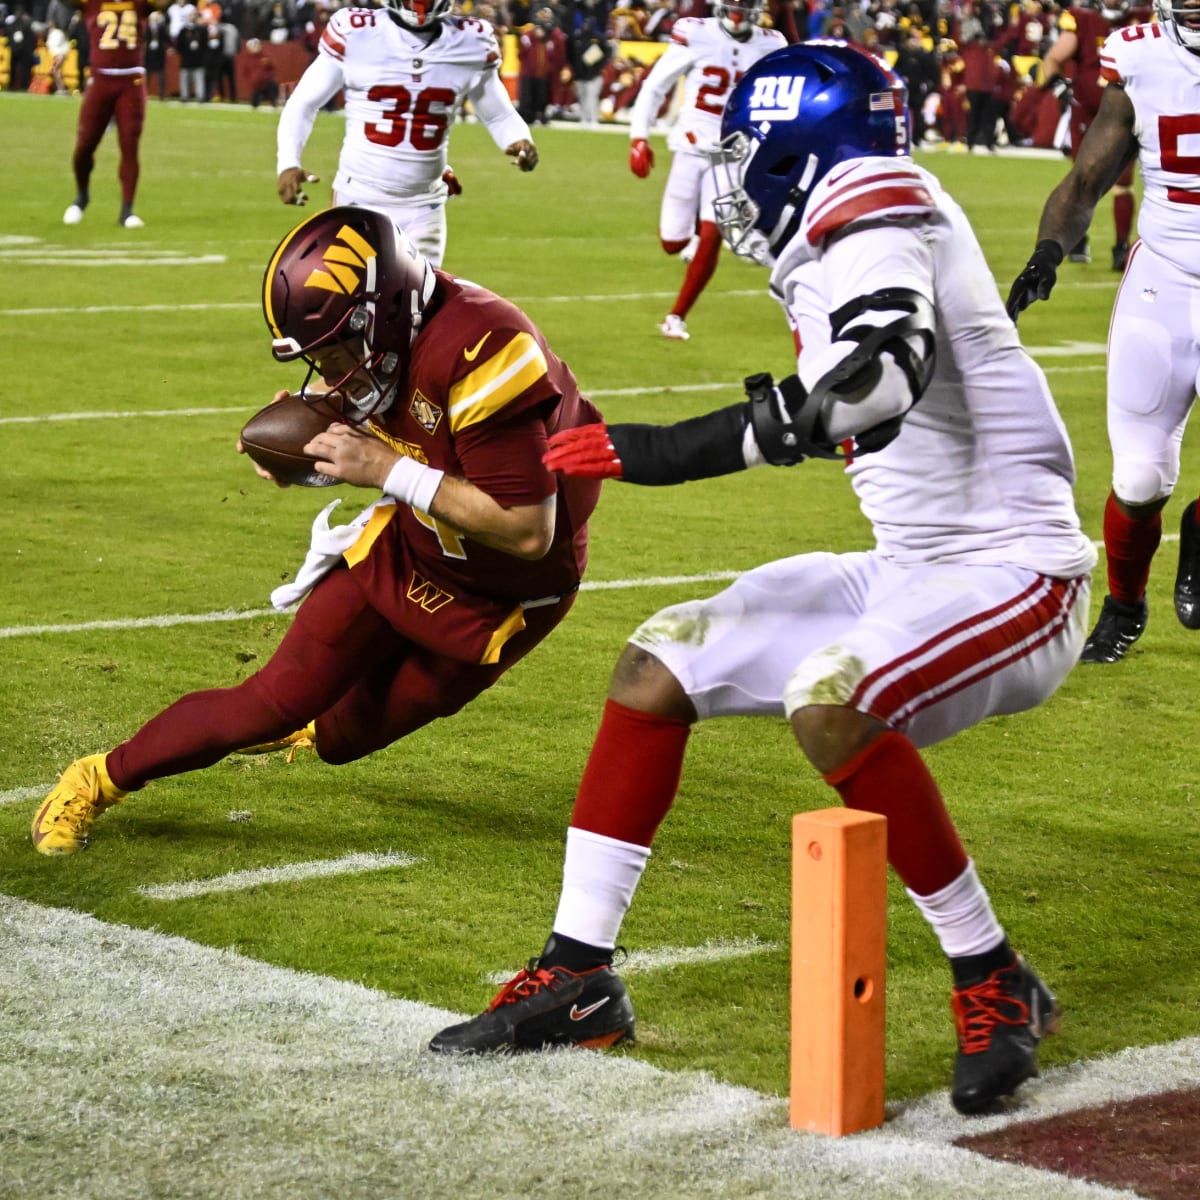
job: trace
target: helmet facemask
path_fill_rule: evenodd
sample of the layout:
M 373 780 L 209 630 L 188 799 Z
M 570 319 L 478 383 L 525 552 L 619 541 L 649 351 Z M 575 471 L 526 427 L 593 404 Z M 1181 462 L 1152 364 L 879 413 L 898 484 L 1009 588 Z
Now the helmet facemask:
M 416 32 L 433 31 L 450 13 L 453 6 L 453 0 L 383 0 L 384 6 L 405 27 Z
M 347 420 L 356 424 L 388 410 L 398 394 L 407 366 L 409 349 L 422 326 L 436 287 L 436 276 L 426 260 L 385 213 L 363 207 L 341 207 L 316 214 L 287 236 L 275 253 L 264 280 L 264 313 L 273 334 L 272 354 L 280 362 L 304 361 L 309 368 L 303 384 L 304 390 L 319 373 Z M 336 379 L 328 379 L 330 351 L 340 351 L 334 366 L 340 373 Z
M 762 145 L 742 131 L 736 131 L 724 138 L 710 157 L 715 187 L 713 206 L 715 221 L 727 245 L 738 255 L 763 265 L 772 265 L 778 252 L 795 231 L 818 165 L 815 156 L 809 155 L 807 164 L 799 180 L 790 190 L 776 223 L 769 232 L 758 227 L 762 210 L 744 188 L 745 175 Z
M 762 10 L 762 0 L 718 0 L 714 5 L 714 11 L 723 30 L 731 36 L 741 39 L 748 37 L 753 27 L 759 23 Z

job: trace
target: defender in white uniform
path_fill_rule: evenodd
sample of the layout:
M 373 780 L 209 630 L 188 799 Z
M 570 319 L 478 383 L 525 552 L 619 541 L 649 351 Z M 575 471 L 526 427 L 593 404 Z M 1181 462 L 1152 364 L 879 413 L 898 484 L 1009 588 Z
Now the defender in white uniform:
M 759 62 L 732 92 L 724 119 L 713 214 L 731 248 L 772 266 L 770 286 L 797 336 L 797 374 L 776 384 L 764 374 L 746 380 L 750 401 L 672 426 L 592 425 L 552 437 L 546 462 L 561 472 L 659 485 L 722 474 L 765 462 L 787 465 L 822 457 L 843 465 L 875 534 L 874 548 L 854 553 L 800 553 L 751 570 L 718 596 L 665 608 L 636 629 L 619 662 L 568 830 L 563 885 L 553 931 L 540 960 L 482 1017 L 437 1035 L 433 1049 L 466 1052 L 506 1045 L 614 1040 L 632 1031 L 632 1012 L 611 955 L 657 828 L 675 800 L 690 728 L 699 719 L 747 714 L 787 718 L 805 755 L 848 806 L 888 817 L 888 859 L 949 957 L 959 1046 L 951 1100 L 962 1113 L 984 1112 L 1036 1072 L 1037 1042 L 1056 1026 L 1054 996 L 1010 946 L 919 751 L 987 718 L 1031 709 L 1051 695 L 1070 671 L 1082 645 L 1094 552 L 1074 510 L 1072 449 L 1040 368 L 1022 349 L 967 220 L 932 175 L 910 162 L 905 85 L 883 62 L 843 42 L 815 41 L 787 47 Z M 803 541 L 804 481 L 812 463 L 779 475 L 780 501 L 795 511 Z M 606 1012 L 608 1018 L 579 1023 L 574 1014 Z
M 277 134 L 278 192 L 285 204 L 304 204 L 303 184 L 318 179 L 301 166 L 301 158 L 318 111 L 344 89 L 346 129 L 333 188 L 333 203 L 372 206 L 387 211 L 435 267 L 443 263 L 446 240 L 445 206 L 448 196 L 462 191 L 448 163 L 449 128 L 465 99 L 496 142 L 524 172 L 535 169 L 538 158 L 528 126 L 517 112 L 499 75 L 500 50 L 491 26 L 484 20 L 448 16 L 453 0 L 389 0 L 384 9 L 337 9 L 323 32 L 316 57 L 300 79 L 281 113 Z
M 685 319 L 717 267 L 721 238 L 712 216 L 712 188 L 707 156 L 719 140 L 722 114 L 732 87 L 751 66 L 768 53 L 787 44 L 782 34 L 759 26 L 764 0 L 717 1 L 713 19 L 682 18 L 673 25 L 670 45 L 645 78 L 632 109 L 630 167 L 635 174 L 645 179 L 655 163 L 648 139 L 657 115 L 681 78 L 685 81 L 678 116 L 667 139 L 673 158 L 661 206 L 659 233 L 664 252 L 673 255 L 686 251 L 687 271 L 677 300 L 659 328 L 666 338 L 685 341 L 689 336 Z
M 1049 297 L 1063 253 L 1087 227 L 1096 204 L 1135 156 L 1143 173 L 1144 199 L 1138 218 L 1139 241 L 1132 248 L 1108 329 L 1107 424 L 1113 459 L 1112 485 L 1103 518 L 1109 592 L 1081 656 L 1084 663 L 1117 663 L 1144 631 L 1148 618 L 1146 591 L 1152 560 L 1161 538 L 1162 511 L 1179 481 L 1181 444 L 1200 378 L 1200 162 L 1195 150 L 1200 117 L 1200 0 L 1156 0 L 1157 23 L 1128 26 L 1111 33 L 1101 51 L 1101 73 L 1106 83 L 1099 111 L 1086 135 L 1073 168 L 1048 198 L 1041 216 L 1036 251 L 1012 287 L 1008 307 L 1013 320 L 1032 301 Z M 1174 604 L 1179 621 L 1188 629 L 1200 629 L 1200 533 L 1195 499 L 1182 512 Z

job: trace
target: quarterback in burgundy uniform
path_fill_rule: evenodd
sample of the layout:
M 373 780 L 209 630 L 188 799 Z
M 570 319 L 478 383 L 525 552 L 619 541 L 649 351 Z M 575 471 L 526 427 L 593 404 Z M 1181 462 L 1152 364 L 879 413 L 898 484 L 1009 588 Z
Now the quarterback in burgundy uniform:
M 500 50 L 491 25 L 480 19 L 450 16 L 451 0 L 389 0 L 381 9 L 347 8 L 335 11 L 320 38 L 317 56 L 302 76 L 282 110 L 277 132 L 278 193 L 285 204 L 304 203 L 303 184 L 317 179 L 301 166 L 301 158 L 318 111 L 343 90 L 345 101 L 345 133 L 333 186 L 334 204 L 363 204 L 387 210 L 435 268 L 442 264 L 446 240 L 445 206 L 448 196 L 463 190 L 448 163 L 449 130 L 465 100 L 496 142 L 524 172 L 534 169 L 538 158 L 527 123 L 518 114 L 499 75 Z
M 90 179 L 95 163 L 95 152 L 110 122 L 116 125 L 120 152 L 119 175 L 121 194 L 119 224 L 128 228 L 140 228 L 144 223 L 133 211 L 140 170 L 139 149 L 146 111 L 145 71 L 144 62 L 147 21 L 151 7 L 165 7 L 165 2 L 152 4 L 149 0 L 85 0 L 81 6 L 88 35 L 89 75 L 78 121 L 72 164 L 76 183 L 76 197 L 63 216 L 64 224 L 79 225 L 90 200 Z
M 712 215 L 712 196 L 707 155 L 719 137 L 721 116 L 730 91 L 746 70 L 768 53 L 786 44 L 783 34 L 758 25 L 765 0 L 717 0 L 712 18 L 681 18 L 672 27 L 670 45 L 645 78 L 632 110 L 630 164 L 633 174 L 645 179 L 655 163 L 648 141 L 651 126 L 681 77 L 684 81 L 680 110 L 667 142 L 674 155 L 661 204 L 659 235 L 664 251 L 672 255 L 684 252 L 688 265 L 678 298 L 659 328 L 666 338 L 687 340 L 686 317 L 716 269 L 721 239 Z
M 1162 511 L 1179 482 L 1182 442 L 1200 378 L 1200 322 L 1195 309 L 1200 290 L 1200 161 L 1190 150 L 1200 118 L 1200 0 L 1158 0 L 1155 23 L 1124 26 L 1105 39 L 1100 66 L 1107 85 L 1071 172 L 1050 195 L 1041 214 L 1036 250 L 1010 291 L 1009 310 L 1014 319 L 1031 301 L 1049 298 L 1063 253 L 1086 228 L 1102 195 L 1137 162 L 1143 176 L 1143 200 L 1135 243 L 1117 293 L 1109 329 L 1107 365 L 1107 425 L 1113 460 L 1111 490 L 1103 513 L 1108 593 L 1082 656 L 1084 662 L 1106 665 L 1120 661 L 1147 627 L 1147 589 L 1152 560 L 1162 536 Z M 1200 533 L 1194 499 L 1182 512 L 1174 601 L 1177 618 L 1188 629 L 1200 629 Z
M 1059 16 L 1059 36 L 1044 58 L 1042 87 L 1059 92 L 1069 102 L 1071 153 L 1075 159 L 1087 129 L 1098 112 L 1105 82 L 1102 77 L 1100 59 L 1101 46 L 1114 29 L 1149 19 L 1149 8 L 1136 8 L 1131 0 L 1104 0 L 1099 5 L 1075 5 Z M 1131 162 L 1113 187 L 1113 210 L 1115 241 L 1112 252 L 1113 270 L 1124 270 L 1134 218 L 1133 167 Z M 1089 262 L 1090 252 L 1086 235 L 1071 251 L 1071 261 Z
M 271 594 L 278 608 L 305 597 L 270 662 L 238 686 L 185 695 L 110 753 L 73 762 L 34 819 L 33 840 L 43 854 L 70 854 L 84 848 L 96 816 L 151 779 L 211 765 L 232 751 L 312 744 L 323 761 L 341 764 L 369 754 L 439 717 L 451 715 L 488 687 L 553 629 L 571 608 L 586 563 L 587 521 L 599 494 L 597 481 L 559 479 L 541 462 L 550 434 L 600 417 L 525 314 L 502 298 L 434 270 L 384 212 L 363 207 L 338 207 L 316 214 L 283 239 L 267 270 L 263 304 L 277 359 L 306 362 L 323 376 L 322 393 L 339 397 L 346 418 L 309 443 L 320 471 L 334 479 L 380 490 L 385 494 L 348 525 L 329 527 L 327 507 L 314 524 L 312 546 L 295 581 Z
M 824 457 L 844 467 L 875 540 L 867 551 L 798 553 L 752 569 L 716 596 L 668 607 L 638 627 L 620 658 L 572 814 L 557 912 L 542 956 L 508 985 L 485 1014 L 437 1034 L 430 1048 L 456 1054 L 559 1043 L 610 1044 L 633 1033 L 633 1008 L 612 963 L 614 946 L 660 825 L 674 803 L 692 725 L 712 717 L 752 715 L 787 719 L 804 754 L 848 807 L 887 816 L 887 857 L 948 957 L 959 1044 L 951 1099 L 962 1113 L 982 1113 L 1036 1072 L 1036 1045 L 1055 1025 L 1053 995 L 1010 946 L 920 751 L 993 716 L 1027 711 L 1050 696 L 1070 672 L 1083 641 L 1090 572 L 1096 556 L 1074 512 L 1071 446 L 1041 369 L 1020 345 L 966 217 L 931 174 L 911 161 L 904 83 L 881 61 L 844 42 L 816 40 L 784 48 L 753 66 L 729 97 L 716 161 L 714 214 L 731 249 L 772 267 L 769 286 L 794 331 L 798 372 L 776 386 L 768 374 L 747 379 L 748 401 L 672 426 L 587 426 L 556 435 L 547 460 L 560 471 L 661 486 L 767 464 L 787 465 Z M 779 475 L 779 488 L 799 498 L 812 464 Z

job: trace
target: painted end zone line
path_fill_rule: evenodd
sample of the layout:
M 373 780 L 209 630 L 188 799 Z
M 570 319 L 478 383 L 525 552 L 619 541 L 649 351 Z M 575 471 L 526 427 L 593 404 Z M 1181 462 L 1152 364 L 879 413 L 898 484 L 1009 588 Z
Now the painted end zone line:
M 1024 1086 L 1018 1111 L 970 1122 L 952 1113 L 946 1092 L 891 1108 L 885 1127 L 852 1137 L 829 1138 L 788 1129 L 785 1100 L 718 1082 L 700 1071 L 668 1072 L 626 1055 L 572 1051 L 464 1060 L 431 1055 L 424 1046 L 456 1014 L 338 980 L 280 968 L 174 937 L 99 922 L 88 915 L 0 896 L 0 1022 L 13 1052 L 0 1055 L 0 1106 L 6 1125 L 5 1177 L 21 1196 L 82 1195 L 148 1200 L 163 1195 L 290 1197 L 337 1195 L 341 1200 L 420 1195 L 426 1200 L 514 1200 L 605 1191 L 630 1200 L 726 1200 L 733 1195 L 782 1200 L 1131 1200 L 1131 1193 L 987 1158 L 947 1142 L 954 1137 L 1082 1106 L 1095 1096 L 1143 1094 L 1194 1084 L 1200 1065 L 1200 1037 L 1049 1071 Z
M 371 852 L 355 853 L 333 860 L 315 860 L 278 867 L 236 871 L 218 877 L 178 883 L 139 886 L 133 890 L 152 899 L 171 900 L 192 898 L 204 895 L 244 890 L 266 884 L 289 883 L 313 878 L 326 877 L 417 865 L 424 859 L 393 851 L 380 854 Z

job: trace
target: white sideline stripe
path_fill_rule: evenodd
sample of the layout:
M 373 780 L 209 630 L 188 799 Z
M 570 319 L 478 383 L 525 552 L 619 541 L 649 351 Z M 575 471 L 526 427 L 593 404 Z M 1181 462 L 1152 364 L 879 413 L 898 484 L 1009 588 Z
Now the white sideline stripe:
M 46 795 L 55 784 L 51 784 L 20 787 L 5 791 L 0 791 L 0 806 L 20 802 L 37 797 Z
M 717 962 L 773 951 L 780 948 L 779 943 L 762 941 L 756 938 L 736 938 L 732 939 L 715 939 L 694 947 L 671 947 L 631 952 L 619 966 L 621 975 L 673 968 L 677 966 Z M 514 971 L 494 972 L 487 975 L 484 981 L 493 985 L 501 985 L 513 977 Z
M 200 614 L 180 614 L 138 618 L 115 618 L 86 622 L 29 626 L 0 627 L 0 639 L 103 630 L 125 630 L 145 628 L 168 628 L 178 626 L 247 620 L 280 615 L 274 608 L 245 610 L 223 610 Z M 609 581 L 583 581 L 579 591 L 608 591 L 732 580 L 741 576 L 742 571 L 724 570 L 696 574 L 650 577 Z M 1164 533 L 1161 540 L 1165 543 L 1178 541 L 1179 534 Z M 1102 540 L 1092 539 L 1092 545 L 1100 551 L 1104 549 Z
M 255 402 L 240 405 L 182 408 L 162 410 L 84 411 L 0 417 L 0 425 L 36 424 L 96 420 L 124 420 L 136 418 L 161 418 L 242 413 L 261 406 Z M 649 395 L 683 395 L 721 391 L 736 393 L 744 386 L 741 380 L 727 382 L 583 390 L 589 398 L 633 397 Z M 1034 358 L 1081 357 L 1105 353 L 1106 347 L 1101 343 L 1070 342 L 1061 346 L 1027 348 Z M 1074 373 L 1104 370 L 1105 364 L 1045 367 L 1046 373 Z
M 417 865 L 425 859 L 393 851 L 382 853 L 367 852 L 350 854 L 337 859 L 307 861 L 284 866 L 237 871 L 206 879 L 166 884 L 140 886 L 134 889 L 137 893 L 154 899 L 169 900 L 186 899 L 204 895 L 245 890 L 266 884 L 289 883 L 304 880 Z
M 0 896 L 0 980 L 20 982 L 0 992 L 9 1053 L 0 1056 L 0 1109 L 10 1130 L 4 1172 L 29 1196 L 71 1192 L 146 1200 L 158 1195 L 304 1196 L 335 1194 L 342 1200 L 412 1194 L 415 1180 L 425 1200 L 486 1196 L 502 1200 L 580 1191 L 582 1180 L 599 1180 L 626 1200 L 679 1196 L 708 1200 L 747 1195 L 767 1200 L 985 1200 L 1131 1200 L 1131 1193 L 997 1161 L 949 1144 L 954 1137 L 1082 1106 L 1098 1095 L 1130 1097 L 1195 1084 L 1200 1068 L 1200 1037 L 1047 1072 L 1022 1087 L 1019 1113 L 965 1121 L 952 1112 L 945 1092 L 890 1109 L 885 1127 L 845 1139 L 791 1131 L 785 1100 L 718 1082 L 701 1071 L 667 1072 L 630 1057 L 573 1051 L 446 1060 L 425 1051 L 427 1038 L 459 1015 L 349 983 L 282 968 L 171 936 L 101 922 L 85 914 Z
M 238 621 L 281 615 L 273 607 L 247 610 L 223 610 L 200 614 L 179 614 L 137 618 L 115 618 L 86 622 L 29 626 L 0 627 L 0 639 L 27 636 L 108 630 L 124 630 L 146 628 L 169 628 L 174 626 Z M 691 575 L 668 576 L 609 581 L 586 581 L 581 584 L 580 591 L 604 591 L 721 581 L 737 578 L 742 571 L 715 571 Z
M 105 315 L 109 314 L 216 310 L 261 310 L 261 304 L 239 302 L 235 303 L 191 304 L 105 305 L 0 309 L 0 317 Z M 511 296 L 512 302 L 521 305 L 532 305 L 540 303 L 571 304 L 588 303 L 625 303 L 651 299 L 675 299 L 677 292 L 636 292 L 638 293 L 540 296 Z M 753 297 L 767 295 L 764 288 L 724 290 L 716 297 Z M 169 262 L 147 261 L 146 265 L 175 265 Z M 79 265 L 108 265 L 109 260 L 104 263 L 82 263 Z

